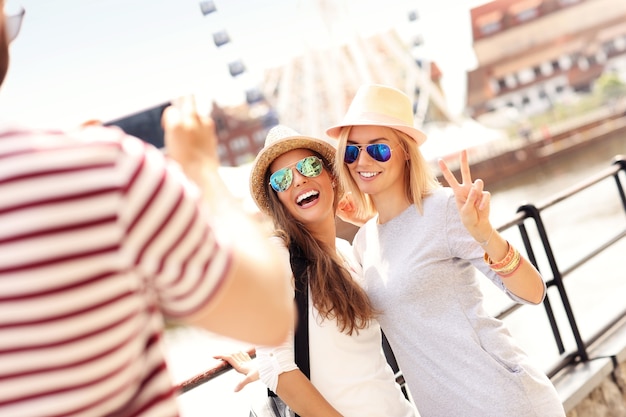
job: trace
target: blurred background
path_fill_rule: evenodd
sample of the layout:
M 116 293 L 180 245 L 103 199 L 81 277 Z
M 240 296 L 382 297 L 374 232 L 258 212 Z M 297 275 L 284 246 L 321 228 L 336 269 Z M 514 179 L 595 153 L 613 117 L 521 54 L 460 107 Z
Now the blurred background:
M 360 84 L 372 82 L 396 86 L 414 100 L 415 125 L 427 133 L 428 139 L 421 149 L 435 170 L 439 157 L 455 168 L 460 150 L 468 149 L 473 176 L 483 178 L 492 194 L 492 216 L 495 224 L 509 220 L 522 203 L 542 201 L 611 164 L 613 156 L 626 153 L 626 1 L 620 0 L 278 0 L 54 0 L 22 0 L 26 14 L 20 35 L 11 46 L 11 65 L 0 95 L 0 113 L 4 122 L 69 129 L 92 118 L 119 127 L 160 148 L 164 144 L 160 121 L 162 110 L 180 95 L 195 94 L 200 110 L 212 116 L 218 127 L 220 159 L 234 193 L 254 212 L 248 193 L 248 170 L 269 129 L 280 122 L 309 135 L 323 135 L 326 128 L 339 121 Z M 619 200 L 610 198 L 613 189 L 604 188 L 549 217 L 560 262 L 573 265 L 580 257 L 580 245 L 596 240 L 626 223 Z M 592 333 L 623 306 L 626 278 L 617 253 L 626 249 L 621 242 L 607 258 L 569 279 L 583 334 Z M 211 355 L 248 347 L 195 329 L 171 327 L 166 338 L 173 378 L 179 383 L 217 364 Z M 250 400 L 265 393 L 260 384 L 236 395 L 231 391 L 238 377 L 232 372 L 180 396 L 184 416 L 246 415 Z M 558 357 L 540 307 L 507 318 L 507 323 L 528 353 L 547 369 Z M 507 299 L 486 286 L 486 303 L 495 315 L 507 306 Z M 355 230 L 340 223 L 339 234 L 349 239 Z M 597 276 L 609 280 L 598 285 Z M 566 346 L 575 344 L 569 337 Z

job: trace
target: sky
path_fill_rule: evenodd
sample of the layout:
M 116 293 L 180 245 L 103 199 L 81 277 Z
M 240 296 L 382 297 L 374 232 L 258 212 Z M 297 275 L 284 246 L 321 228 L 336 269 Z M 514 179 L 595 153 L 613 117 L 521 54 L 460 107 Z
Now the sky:
M 106 122 L 137 112 L 186 94 L 194 93 L 201 108 L 209 109 L 212 100 L 226 106 L 243 101 L 245 89 L 258 84 L 265 68 L 279 65 L 314 44 L 319 45 L 328 38 L 328 19 L 322 19 L 310 5 L 310 0 L 214 0 L 218 11 L 203 17 L 197 0 L 7 0 L 12 3 L 21 3 L 26 10 L 21 32 L 10 48 L 11 64 L 0 94 L 0 120 L 44 127 L 69 127 L 87 120 L 96 119 Z M 334 9 L 334 16 L 349 16 L 350 20 L 332 30 L 339 37 L 355 32 L 365 35 L 388 29 L 399 21 L 406 20 L 408 10 L 418 10 L 419 26 L 425 41 L 424 52 L 441 67 L 444 73 L 442 82 L 452 110 L 460 112 L 464 102 L 465 72 L 475 66 L 469 26 L 469 9 L 486 0 L 318 0 Z M 244 75 L 235 79 L 228 73 L 227 62 L 240 57 L 248 69 Z M 212 40 L 212 33 L 225 28 L 232 39 L 228 47 L 216 48 Z

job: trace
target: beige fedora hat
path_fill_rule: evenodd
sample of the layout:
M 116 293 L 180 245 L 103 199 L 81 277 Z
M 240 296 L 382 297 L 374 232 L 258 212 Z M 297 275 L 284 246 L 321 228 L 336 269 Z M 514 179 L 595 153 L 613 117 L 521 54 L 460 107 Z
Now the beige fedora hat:
M 414 126 L 414 117 L 411 99 L 401 91 L 395 88 L 383 85 L 373 84 L 367 84 L 360 87 L 352 101 L 346 114 L 341 123 L 326 130 L 327 135 L 333 138 L 337 138 L 342 128 L 348 126 L 369 125 L 390 127 L 402 131 L 414 139 L 419 146 L 426 141 L 426 135 Z
M 326 167 L 333 169 L 337 145 L 335 139 L 321 139 L 303 135 L 292 129 L 283 125 L 277 125 L 268 132 L 263 149 L 258 154 L 253 163 L 250 174 L 250 192 L 259 209 L 266 214 L 269 214 L 269 206 L 267 181 L 269 181 L 267 171 L 272 162 L 281 155 L 289 151 L 302 148 L 311 150 L 320 154 L 325 163 Z

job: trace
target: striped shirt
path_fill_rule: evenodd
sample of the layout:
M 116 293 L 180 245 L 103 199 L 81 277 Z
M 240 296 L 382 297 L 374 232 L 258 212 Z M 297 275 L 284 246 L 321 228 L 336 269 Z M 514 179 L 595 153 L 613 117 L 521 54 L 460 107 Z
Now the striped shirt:
M 164 317 L 183 317 L 200 309 L 210 301 L 222 283 L 230 267 L 231 253 L 227 246 L 218 246 L 208 221 L 200 210 L 198 190 L 187 181 L 177 165 L 165 159 L 157 149 L 114 128 L 91 127 L 72 132 L 48 132 L 0 129 L 0 416 L 177 416 L 176 393 L 167 371 L 161 347 Z

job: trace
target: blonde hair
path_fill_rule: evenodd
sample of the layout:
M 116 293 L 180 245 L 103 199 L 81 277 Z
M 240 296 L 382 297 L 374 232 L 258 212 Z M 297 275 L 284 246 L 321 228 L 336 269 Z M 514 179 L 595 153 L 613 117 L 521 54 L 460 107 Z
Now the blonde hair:
M 408 201 L 416 206 L 418 212 L 423 213 L 423 199 L 433 191 L 441 186 L 434 172 L 425 159 L 414 139 L 403 132 L 389 127 L 382 126 L 387 132 L 388 138 L 395 137 L 407 156 L 404 173 L 405 195 Z M 345 192 L 351 192 L 356 205 L 357 215 L 362 218 L 370 218 L 378 212 L 370 196 L 361 191 L 352 177 L 347 166 L 344 162 L 345 151 L 348 139 L 352 126 L 343 127 L 338 136 L 338 149 L 334 166 L 338 167 L 339 180 Z

